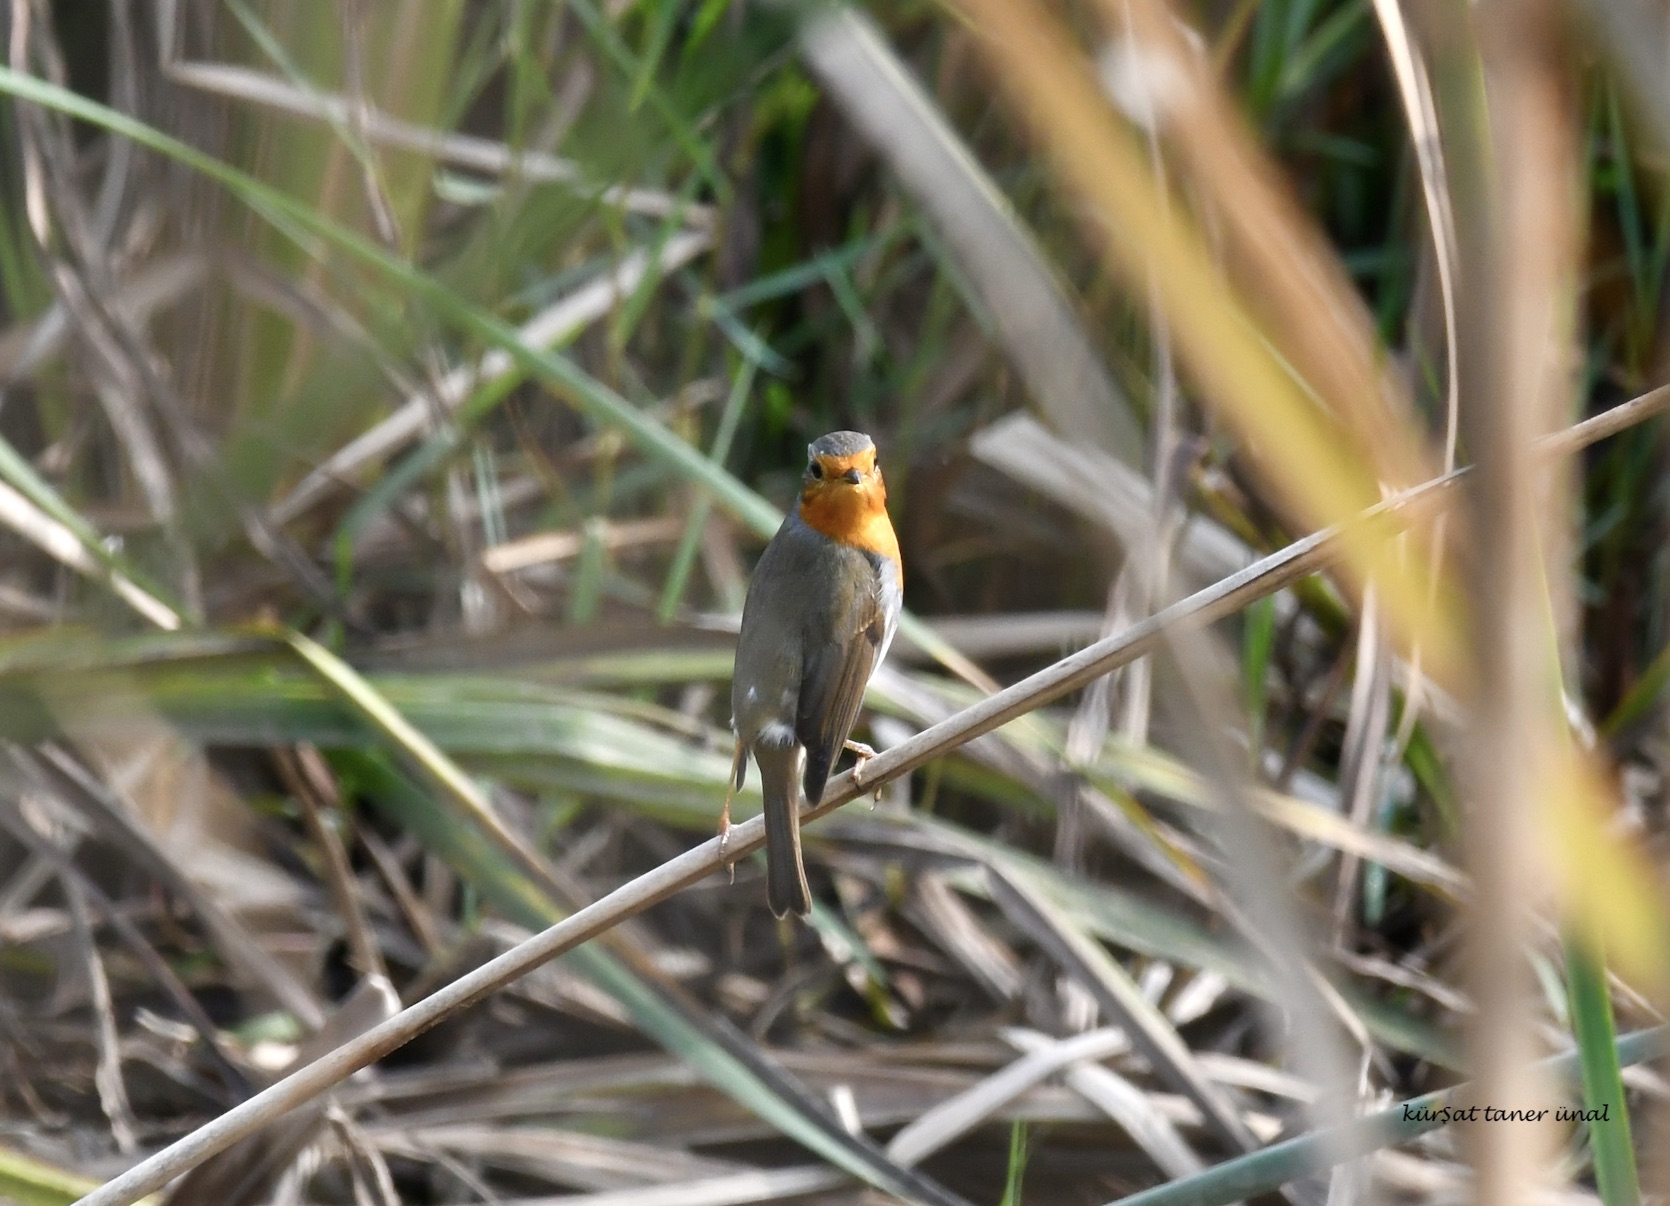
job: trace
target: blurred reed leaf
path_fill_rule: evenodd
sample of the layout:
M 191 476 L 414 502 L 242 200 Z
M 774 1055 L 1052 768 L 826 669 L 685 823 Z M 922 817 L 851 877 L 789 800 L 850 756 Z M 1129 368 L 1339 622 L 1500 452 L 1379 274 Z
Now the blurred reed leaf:
M 1407 389 L 1387 368 L 1371 316 L 1319 226 L 1294 203 L 1287 181 L 1244 125 L 1216 75 L 1170 9 L 1158 0 L 1106 1 L 1096 6 L 1107 48 L 1099 64 L 1103 86 L 1137 123 L 1151 128 L 1162 141 L 1168 160 L 1193 187 L 1208 221 L 1223 230 L 1225 271 L 1241 285 L 1240 303 L 1264 319 L 1263 329 L 1293 373 L 1353 437 L 1354 449 L 1383 485 L 1403 489 L 1433 475 Z M 1348 4 L 1322 19 L 1308 38 L 1285 55 L 1283 88 L 1313 87 L 1322 61 L 1336 55 L 1341 37 L 1366 31 L 1366 9 Z
M 1660 879 L 1646 853 L 1617 828 L 1615 793 L 1584 754 L 1576 751 L 1545 751 L 1539 768 L 1537 804 L 1561 910 L 1578 934 L 1595 934 L 1624 979 L 1661 998 L 1670 988 L 1670 924 Z
M 1202 242 L 1101 96 L 1084 60 L 1055 21 L 1035 5 L 995 0 L 968 0 L 963 4 L 1015 105 L 1065 183 L 1099 215 L 1091 236 L 1106 250 L 1109 266 L 1135 290 L 1152 286 L 1172 330 L 1181 359 L 1209 400 L 1238 432 L 1270 491 L 1302 527 L 1321 527 L 1357 513 L 1375 501 L 1376 479 L 1361 433 L 1342 426 L 1318 405 L 1263 338 L 1236 290 L 1224 281 Z M 1382 540 L 1361 532 L 1350 536 L 1347 563 L 1358 582 L 1373 581 L 1384 593 L 1391 622 L 1405 648 L 1418 647 L 1438 680 L 1453 683 L 1461 665 L 1457 610 L 1448 594 L 1429 583 L 1422 559 L 1402 560 Z
M 1142 464 L 1143 446 L 1131 405 L 1108 375 L 1070 307 L 1052 266 L 993 182 L 868 17 L 845 5 L 810 5 L 800 34 L 803 54 L 840 106 L 876 147 L 948 241 L 1007 355 L 1016 363 L 1042 413 L 1061 436 L 1111 451 L 1130 465 Z
M 417 763 L 448 764 L 436 777 L 462 778 L 465 786 L 448 790 L 479 800 L 479 790 L 450 763 L 457 756 L 523 786 L 564 785 L 639 806 L 685 825 L 710 828 L 722 793 L 729 756 L 631 717 L 633 703 L 616 696 L 488 677 L 454 676 L 374 676 L 355 689 L 380 701 L 367 705 L 322 678 L 292 671 L 270 646 L 208 661 L 191 658 L 79 671 L 63 666 L 51 674 L 0 672 L 0 731 L 17 740 L 40 740 L 57 732 L 56 714 L 73 715 L 81 731 L 121 735 L 151 722 L 133 711 L 133 699 L 143 699 L 183 734 L 208 745 L 311 744 L 334 748 L 363 744 L 368 731 L 405 734 L 395 740 Z
M 1550 586 L 1539 598 L 1522 604 L 1536 610 L 1546 669 L 1542 704 L 1552 717 L 1556 739 L 1530 753 L 1539 771 L 1533 778 L 1533 820 L 1543 827 L 1544 861 L 1553 873 L 1558 904 L 1574 933 L 1591 939 L 1626 979 L 1662 1000 L 1670 993 L 1670 910 L 1660 878 L 1645 851 L 1615 824 L 1619 793 L 1603 774 L 1594 752 L 1580 746 L 1566 722 L 1558 630 L 1553 609 L 1554 588 Z

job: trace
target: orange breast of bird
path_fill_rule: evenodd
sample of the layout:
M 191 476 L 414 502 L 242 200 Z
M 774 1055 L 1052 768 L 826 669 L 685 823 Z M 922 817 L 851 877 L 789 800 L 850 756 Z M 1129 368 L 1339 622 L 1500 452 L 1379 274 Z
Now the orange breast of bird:
M 902 586 L 902 562 L 897 537 L 888 515 L 885 485 L 878 475 L 851 489 L 810 489 L 803 493 L 799 508 L 801 518 L 808 526 L 838 542 L 889 559 L 899 573 Z M 831 477 L 850 468 L 865 469 L 858 456 L 849 462 L 826 458 L 826 473 Z M 872 451 L 869 456 L 871 466 L 875 455 Z

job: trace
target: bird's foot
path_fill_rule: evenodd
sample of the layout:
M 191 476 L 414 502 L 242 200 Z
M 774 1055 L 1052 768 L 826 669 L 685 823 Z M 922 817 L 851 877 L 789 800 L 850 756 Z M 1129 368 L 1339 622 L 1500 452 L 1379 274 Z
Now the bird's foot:
M 722 862 L 729 874 L 730 883 L 734 885 L 735 879 L 735 863 L 727 857 L 727 848 L 730 832 L 732 828 L 729 815 L 732 792 L 727 790 L 718 825 L 719 853 Z
M 855 754 L 856 760 L 852 773 L 854 784 L 863 787 L 863 774 L 866 764 L 877 755 L 877 751 L 867 744 L 848 739 L 845 743 L 845 749 Z M 872 795 L 871 809 L 874 809 L 879 802 L 882 788 L 878 785 Z
M 731 827 L 728 817 L 722 819 L 719 831 L 719 851 L 721 860 L 728 874 L 730 884 L 735 885 L 735 862 L 727 857 L 727 845 Z

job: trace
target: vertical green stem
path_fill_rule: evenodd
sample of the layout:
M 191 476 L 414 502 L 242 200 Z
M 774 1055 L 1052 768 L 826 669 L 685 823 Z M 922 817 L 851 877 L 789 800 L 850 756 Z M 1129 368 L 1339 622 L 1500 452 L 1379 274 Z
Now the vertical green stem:
M 658 609 L 658 619 L 664 624 L 669 622 L 682 600 L 701 535 L 711 512 L 711 497 L 698 486 L 695 499 L 673 559 Z M 722 467 L 730 448 L 758 367 L 756 360 L 745 358 L 730 391 L 709 458 L 716 467 Z
M 1639 1206 L 1641 1199 L 1621 1070 L 1616 1048 L 1616 1034 L 1604 959 L 1604 948 L 1597 935 L 1568 934 L 1564 944 L 1567 969 L 1567 988 L 1573 1029 L 1579 1050 L 1583 1104 L 1586 1112 L 1601 1111 L 1600 1119 L 1587 1123 L 1596 1182 L 1601 1200 L 1608 1206 Z

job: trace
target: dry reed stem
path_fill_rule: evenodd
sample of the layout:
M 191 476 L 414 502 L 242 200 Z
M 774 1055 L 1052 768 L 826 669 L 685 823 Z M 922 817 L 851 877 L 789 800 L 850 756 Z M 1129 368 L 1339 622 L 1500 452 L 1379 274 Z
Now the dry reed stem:
M 1537 936 L 1537 917 L 1552 885 L 1543 845 L 1551 835 L 1546 802 L 1568 742 L 1550 617 L 1560 614 L 1566 576 L 1565 542 L 1557 535 L 1566 515 L 1565 492 L 1539 475 L 1533 452 L 1535 438 L 1553 428 L 1576 392 L 1571 347 L 1579 238 L 1575 206 L 1577 157 L 1562 21 L 1549 0 L 1516 0 L 1476 11 L 1478 51 L 1484 74 L 1484 101 L 1463 95 L 1459 79 L 1451 96 L 1450 129 L 1474 144 L 1459 150 L 1470 170 L 1456 191 L 1460 258 L 1460 352 L 1462 415 L 1477 462 L 1478 489 L 1472 497 L 1471 624 L 1473 724 L 1460 761 L 1469 801 L 1463 825 L 1475 892 L 1468 918 L 1468 981 L 1475 1009 L 1469 1028 L 1469 1053 L 1480 1103 L 1511 1108 L 1546 1099 L 1547 1077 L 1536 1068 L 1538 999 L 1525 952 Z M 1552 1125 L 1518 1124 L 1466 1128 L 1478 1203 L 1506 1206 L 1534 1200 L 1549 1180 L 1557 1133 Z

